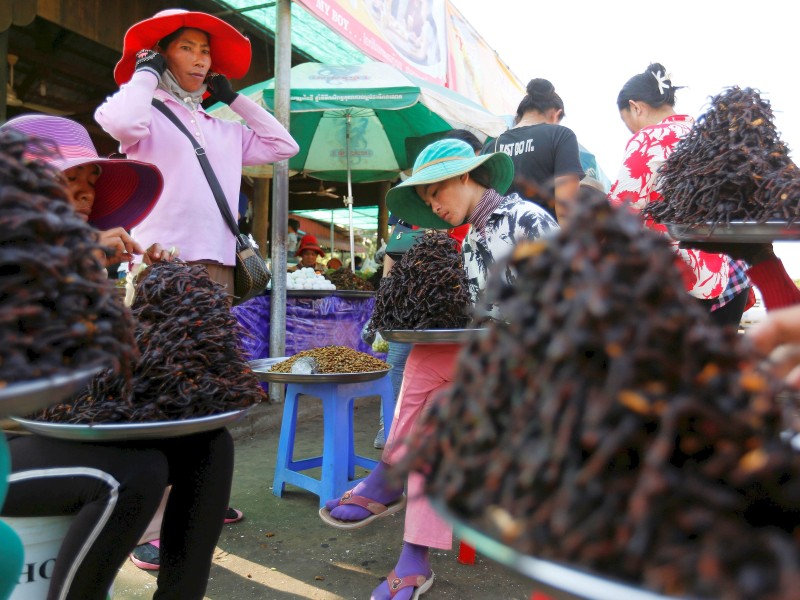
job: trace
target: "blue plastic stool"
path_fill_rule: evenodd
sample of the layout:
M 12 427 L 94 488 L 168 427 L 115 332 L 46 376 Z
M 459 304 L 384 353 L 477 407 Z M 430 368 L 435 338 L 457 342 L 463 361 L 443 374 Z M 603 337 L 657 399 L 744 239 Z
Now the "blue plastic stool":
M 320 508 L 329 499 L 340 496 L 363 478 L 353 479 L 356 465 L 373 470 L 377 461 L 356 454 L 354 449 L 353 406 L 355 398 L 380 395 L 384 415 L 390 416 L 385 421 L 385 432 L 388 439 L 395 402 L 391 383 L 388 374 L 375 381 L 343 384 L 329 383 L 287 384 L 272 493 L 279 497 L 283 494 L 286 482 L 318 495 Z M 293 455 L 299 398 L 302 394 L 319 398 L 323 405 L 323 427 L 324 435 L 322 456 L 294 460 Z M 318 467 L 322 468 L 321 478 L 317 479 L 301 472 Z

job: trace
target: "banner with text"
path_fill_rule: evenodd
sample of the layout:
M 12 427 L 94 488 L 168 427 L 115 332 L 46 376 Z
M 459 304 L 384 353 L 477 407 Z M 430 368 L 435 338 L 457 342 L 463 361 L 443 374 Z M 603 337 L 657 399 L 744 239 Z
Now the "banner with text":
M 441 85 L 447 85 L 447 19 L 446 0 L 398 0 L 391 2 L 380 0 L 294 0 L 372 58 Z
M 448 87 L 482 105 L 497 115 L 513 115 L 525 92 L 525 88 L 518 79 L 499 58 L 497 54 L 452 4 L 448 2 Z

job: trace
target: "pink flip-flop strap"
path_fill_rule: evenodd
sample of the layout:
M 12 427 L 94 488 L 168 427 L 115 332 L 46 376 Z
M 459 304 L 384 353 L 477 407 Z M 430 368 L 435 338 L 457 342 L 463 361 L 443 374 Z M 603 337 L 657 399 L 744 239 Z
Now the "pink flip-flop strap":
M 409 575 L 401 578 L 397 576 L 394 570 L 392 570 L 387 577 L 387 583 L 389 587 L 390 597 L 393 598 L 401 590 L 408 587 L 413 587 L 417 588 L 422 586 L 428 579 L 422 575 Z
M 387 510 L 387 506 L 366 497 L 352 494 L 352 489 L 343 495 L 339 501 L 340 505 L 350 504 L 362 507 L 367 510 L 376 515 L 383 513 Z

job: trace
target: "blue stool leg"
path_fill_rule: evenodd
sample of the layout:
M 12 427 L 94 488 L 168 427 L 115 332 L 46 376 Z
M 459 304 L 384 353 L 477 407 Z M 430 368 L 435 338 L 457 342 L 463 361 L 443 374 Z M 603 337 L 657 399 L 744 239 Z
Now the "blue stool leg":
M 346 394 L 342 394 L 342 397 L 347 399 L 348 418 L 349 422 L 347 445 L 348 454 L 347 471 L 349 480 L 353 480 L 355 476 L 356 456 L 354 434 L 354 404 L 355 397 Z
M 285 487 L 286 477 L 286 471 L 290 469 L 293 456 L 297 416 L 297 401 L 300 394 L 295 385 L 289 384 L 286 390 L 282 420 L 273 485 L 273 494 L 281 498 Z
M 324 391 L 318 392 L 323 402 L 324 431 L 322 469 L 320 496 L 320 507 L 327 500 L 341 495 L 350 488 L 349 463 L 349 455 L 352 450 L 352 403 L 338 395 L 339 386 L 332 384 L 325 386 Z

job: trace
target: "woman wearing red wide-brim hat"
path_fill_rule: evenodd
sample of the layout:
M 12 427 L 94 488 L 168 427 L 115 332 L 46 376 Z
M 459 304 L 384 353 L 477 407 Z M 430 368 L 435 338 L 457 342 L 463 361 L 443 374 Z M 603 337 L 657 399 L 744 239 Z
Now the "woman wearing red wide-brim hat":
M 105 101 L 94 114 L 99 125 L 120 143 L 120 151 L 133 159 L 154 164 L 165 174 L 162 197 L 148 216 L 131 231 L 143 246 L 154 241 L 180 248 L 183 260 L 207 266 L 210 277 L 233 293 L 236 242 L 232 229 L 224 217 L 199 157 L 205 156 L 218 183 L 220 200 L 229 211 L 232 221 L 236 219 L 243 165 L 258 165 L 286 159 L 298 153 L 298 146 L 285 128 L 267 111 L 248 98 L 233 91 L 229 80 L 243 77 L 249 69 L 251 54 L 250 41 L 226 22 L 209 14 L 170 8 L 131 26 L 124 36 L 122 56 L 113 74 L 121 89 Z M 172 567 L 182 562 L 194 579 L 175 592 L 175 597 L 203 597 L 214 546 L 222 528 L 222 521 L 187 527 L 203 539 L 175 550 L 170 544 L 181 537 L 175 529 L 184 518 L 170 509 L 172 490 L 165 511 L 172 516 L 156 529 L 153 537 L 163 534 L 160 541 L 144 538 L 131 557 L 140 568 L 159 569 L 161 558 Z M 211 117 L 200 104 L 208 96 L 228 105 L 244 123 Z M 159 595 L 164 588 L 176 589 L 178 577 L 159 577 Z M 225 522 L 239 521 L 242 512 L 228 507 Z M 191 564 L 187 554 L 197 555 L 206 552 L 207 558 Z M 186 132 L 170 119 L 176 116 Z M 218 483 L 223 487 L 231 485 L 229 479 Z M 195 141 L 201 148 L 195 152 Z
M 212 278 L 233 290 L 233 267 L 235 263 L 235 238 L 221 212 L 198 157 L 202 153 L 208 159 L 233 219 L 237 216 L 242 166 L 269 163 L 286 159 L 297 153 L 298 146 L 285 128 L 267 111 L 248 98 L 233 91 L 229 79 L 242 78 L 250 68 L 251 52 L 249 40 L 227 22 L 208 14 L 170 8 L 133 25 L 125 34 L 122 57 L 114 70 L 115 81 L 122 87 L 96 110 L 95 119 L 120 145 L 120 151 L 133 159 L 154 164 L 164 173 L 164 189 L 160 200 L 148 216 L 133 229 L 133 236 L 144 245 L 156 241 L 180 248 L 182 258 L 188 262 L 206 264 Z M 221 120 L 206 113 L 200 103 L 207 96 L 227 104 L 241 120 Z M 175 115 L 202 149 L 196 153 L 191 140 L 170 119 L 152 104 L 155 99 Z

